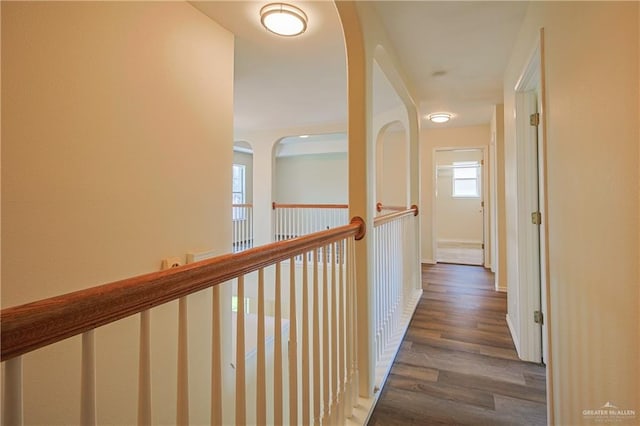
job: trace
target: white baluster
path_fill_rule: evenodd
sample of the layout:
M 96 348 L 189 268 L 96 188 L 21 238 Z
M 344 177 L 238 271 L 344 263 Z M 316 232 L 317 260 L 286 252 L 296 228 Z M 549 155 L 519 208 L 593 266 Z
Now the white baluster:
M 222 347 L 221 310 L 220 286 L 214 286 L 212 289 L 212 349 L 211 382 L 211 425 L 222 425 L 222 401 L 223 397 L 222 390 Z
M 345 262 L 345 322 L 345 396 L 345 418 L 351 417 L 354 404 L 351 378 L 352 342 L 353 340 L 351 326 L 352 322 L 352 312 L 351 277 L 351 269 L 353 266 L 349 257 L 351 248 L 350 238 L 345 241 L 344 263 Z
M 82 334 L 82 356 L 81 379 L 81 403 L 80 424 L 84 426 L 96 425 L 95 378 L 95 353 L 94 330 L 90 330 Z
M 329 332 L 330 328 L 329 319 L 329 306 L 328 283 L 328 253 L 329 247 L 325 246 L 323 249 L 323 256 L 322 260 L 323 266 L 323 295 L 322 304 L 323 308 L 322 312 L 323 336 L 323 355 L 322 359 L 323 363 L 323 416 L 322 420 L 323 424 L 329 424 L 330 404 L 330 370 L 329 366 L 330 360 L 330 349 Z
M 391 326 L 391 306 L 392 296 L 393 274 L 393 256 L 392 249 L 393 245 L 392 238 L 392 222 L 388 222 L 385 228 L 386 232 L 386 242 L 385 246 L 387 251 L 387 265 L 386 263 L 387 279 L 385 289 L 385 322 L 384 333 L 383 352 L 386 347 L 389 340 L 389 333 Z
M 386 236 L 385 247 L 387 252 L 386 257 L 386 267 L 387 279 L 385 283 L 384 304 L 384 310 L 385 320 L 383 332 L 384 334 L 382 350 L 380 356 L 382 354 L 387 345 L 389 338 L 389 333 L 391 321 L 390 318 L 391 315 L 390 302 L 392 298 L 391 291 L 393 276 L 392 253 L 391 248 L 392 244 L 391 225 L 389 221 L 385 227 L 385 238 Z
M 289 328 L 289 382 L 289 424 L 294 425 L 298 425 L 298 380 L 297 333 L 297 315 L 296 292 L 295 267 L 295 257 L 290 259 L 290 273 L 289 284 L 290 288 L 289 307 L 289 319 L 290 323 Z
M 273 235 L 274 241 L 279 241 L 279 236 L 278 238 L 279 230 L 279 222 L 280 218 L 279 209 L 276 208 L 273 212 L 274 214 L 273 231 Z
M 282 357 L 282 324 L 281 301 L 281 264 L 279 261 L 276 265 L 275 300 L 274 325 L 274 410 L 274 418 L 273 423 L 276 425 L 283 425 L 283 401 L 282 397 L 283 391 L 283 383 L 282 378 L 283 374 Z
M 287 208 L 284 213 L 285 213 L 286 223 L 286 228 L 285 239 L 290 239 L 292 235 L 291 222 L 291 218 L 292 210 L 291 208 Z
M 140 315 L 140 335 L 139 358 L 138 396 L 138 426 L 149 425 L 152 423 L 151 410 L 151 376 L 150 345 L 150 311 L 143 311 Z
M 289 220 L 290 208 L 283 208 L 281 212 L 283 219 L 283 228 L 282 233 L 285 240 L 289 238 L 289 231 L 290 233 L 289 226 Z
M 245 319 L 244 286 L 244 276 L 239 276 L 237 286 L 237 310 L 236 365 L 236 394 L 235 421 L 236 425 L 246 425 L 246 399 L 245 346 Z
M 382 225 L 375 229 L 378 249 L 377 249 L 379 257 L 378 260 L 379 270 L 378 277 L 376 281 L 376 301 L 374 307 L 374 315 L 376 327 L 375 346 L 376 352 L 375 356 L 377 361 L 381 344 L 382 336 L 383 318 L 382 314 L 383 310 L 383 288 L 385 277 L 384 262 L 385 258 L 384 256 L 383 225 Z
M 250 243 L 249 247 L 253 247 L 254 245 L 254 214 L 253 207 L 251 207 L 249 211 L 250 211 Z
M 313 379 L 312 383 L 313 389 L 313 396 L 314 416 L 313 421 L 314 425 L 319 425 L 321 417 L 320 409 L 321 405 L 321 390 L 320 373 L 321 369 L 320 358 L 321 349 L 320 345 L 319 296 L 318 288 L 319 284 L 318 273 L 318 251 L 314 249 L 313 254 L 313 301 L 313 357 Z
M 344 284 L 345 244 L 345 240 L 339 241 L 339 268 L 338 272 L 339 280 L 338 301 L 339 323 L 339 334 L 338 338 L 339 342 L 339 364 L 338 368 L 339 398 L 339 420 L 340 424 L 344 424 L 346 415 L 345 408 L 345 393 L 346 389 L 345 384 L 345 371 L 346 353 L 345 330 L 345 289 Z
M 277 236 L 278 218 L 278 211 L 277 209 L 273 209 L 272 222 L 272 241 L 277 241 Z
M 238 218 L 236 222 L 238 229 L 238 242 L 237 240 L 238 247 L 237 251 L 243 251 L 244 249 L 244 221 L 243 216 L 244 210 L 241 206 L 238 209 Z
M 10 426 L 23 426 L 23 388 L 22 357 L 19 356 L 14 358 L 10 359 L 5 362 L 5 367 L 3 405 L 3 416 L 2 414 L 3 425 Z
M 236 229 L 236 221 L 234 220 L 236 216 L 236 208 L 232 206 L 232 252 L 236 252 L 236 238 L 237 234 Z
M 337 251 L 337 243 L 333 243 L 331 247 L 332 248 L 331 265 L 331 391 L 332 395 L 331 412 L 331 424 L 336 424 L 338 419 L 337 417 L 338 413 L 337 407 L 338 405 L 338 382 L 339 378 L 338 373 L 338 322 L 337 318 L 338 312 L 337 296 L 338 288 L 336 273 Z
M 353 372 L 353 345 L 355 341 L 353 334 L 353 314 L 352 271 L 354 266 L 351 260 L 352 240 L 348 238 L 346 242 L 345 263 L 346 268 L 345 299 L 345 314 L 346 330 L 345 334 L 346 378 L 345 413 L 345 417 L 351 417 L 355 403 L 353 397 L 354 393 Z
M 375 277 L 373 277 L 374 285 L 373 320 L 375 333 L 374 340 L 375 356 L 376 362 L 378 357 L 381 335 L 381 322 L 380 318 L 381 304 L 381 289 L 383 277 L 382 274 L 382 258 L 381 254 L 382 250 L 381 229 L 380 227 L 374 227 L 374 254 L 376 261 L 376 266 L 375 264 L 376 272 Z
M 177 404 L 176 421 L 177 425 L 189 425 L 189 392 L 188 369 L 188 306 L 186 297 L 179 298 L 178 321 L 178 344 L 177 367 Z
M 358 308 L 356 293 L 356 283 L 357 279 L 356 272 L 355 245 L 355 239 L 350 237 L 349 242 L 350 245 L 349 250 L 350 254 L 349 261 L 352 265 L 351 269 L 350 286 L 352 295 L 351 300 L 352 317 L 350 334 L 352 335 L 352 378 L 352 402 L 354 406 L 358 403 L 359 392 L 358 388 L 359 384 L 359 368 L 358 359 L 359 355 L 357 350 L 358 334 L 358 329 L 356 325 L 357 320 Z
M 266 424 L 266 357 L 265 334 L 265 318 L 264 295 L 264 269 L 260 269 L 258 273 L 258 294 L 257 343 L 257 377 L 256 400 L 256 421 L 258 425 L 262 425 Z
M 306 252 L 302 257 L 302 346 L 302 363 L 301 367 L 302 381 L 302 424 L 311 424 L 310 413 L 310 371 L 309 334 L 309 308 L 308 285 L 308 255 Z

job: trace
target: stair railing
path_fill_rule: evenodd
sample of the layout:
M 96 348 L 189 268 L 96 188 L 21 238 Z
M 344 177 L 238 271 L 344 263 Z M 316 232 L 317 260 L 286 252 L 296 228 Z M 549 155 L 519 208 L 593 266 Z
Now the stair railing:
M 21 425 L 24 419 L 22 393 L 22 355 L 73 336 L 82 335 L 81 386 L 79 424 L 98 424 L 96 405 L 96 384 L 95 329 L 133 315 L 140 314 L 140 347 L 138 399 L 138 424 L 149 424 L 151 417 L 151 381 L 149 329 L 151 320 L 149 310 L 159 305 L 176 300 L 185 301 L 183 313 L 181 308 L 178 330 L 186 329 L 186 296 L 213 287 L 211 402 L 211 424 L 222 424 L 222 410 L 234 409 L 233 424 L 342 424 L 357 402 L 358 367 L 355 284 L 355 241 L 364 237 L 365 223 L 357 216 L 348 224 L 296 238 L 192 263 L 175 268 L 126 279 L 2 310 L 0 314 L 1 330 L 1 359 L 5 364 L 3 418 L 4 424 Z M 246 275 L 258 271 L 257 352 L 256 405 L 247 400 L 245 313 L 244 303 L 238 303 L 237 310 L 235 376 L 235 408 L 223 407 L 220 399 L 222 378 L 221 351 L 220 286 L 231 280 L 236 281 L 238 301 L 244 300 L 244 283 Z M 283 322 L 282 302 L 288 303 L 288 342 L 284 342 L 281 327 L 275 326 L 273 364 L 266 365 L 264 288 L 265 268 L 275 266 L 275 308 L 273 320 L 276 325 Z M 179 331 L 178 345 L 177 424 L 189 424 L 188 350 L 186 334 Z M 289 269 L 289 295 L 281 294 L 281 268 L 287 262 Z M 272 389 L 267 389 L 266 369 L 273 369 Z M 297 257 L 304 258 L 299 275 L 293 259 Z M 268 400 L 274 405 L 268 411 L 266 406 L 268 393 L 274 396 Z M 283 363 L 282 347 L 286 348 L 284 358 L 289 362 Z M 282 400 L 288 394 L 288 403 Z

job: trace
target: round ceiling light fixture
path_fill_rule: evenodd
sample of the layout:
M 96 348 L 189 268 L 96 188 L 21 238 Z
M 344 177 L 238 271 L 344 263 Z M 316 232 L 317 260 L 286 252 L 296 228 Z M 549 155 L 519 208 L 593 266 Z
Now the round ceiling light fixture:
M 435 123 L 445 123 L 449 121 L 452 117 L 452 114 L 448 113 L 431 113 L 433 114 L 429 114 L 427 118 L 432 122 Z
M 289 37 L 300 35 L 307 29 L 307 15 L 300 9 L 291 5 L 283 3 L 272 3 L 264 6 L 260 11 L 261 23 L 267 30 L 278 35 Z

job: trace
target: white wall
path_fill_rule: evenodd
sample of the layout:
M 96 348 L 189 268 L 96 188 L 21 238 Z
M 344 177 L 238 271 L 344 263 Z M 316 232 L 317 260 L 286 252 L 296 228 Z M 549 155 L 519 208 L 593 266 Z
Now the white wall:
M 483 125 L 454 128 L 423 128 L 420 133 L 421 195 L 421 205 L 420 209 L 421 223 L 421 244 L 422 262 L 427 263 L 435 263 L 433 249 L 434 236 L 433 231 L 433 221 L 435 205 L 433 201 L 433 195 L 435 191 L 434 153 L 434 149 L 443 148 L 488 147 L 490 140 L 490 127 L 489 123 Z
M 2 200 L 2 307 L 11 306 L 159 269 L 162 257 L 182 256 L 189 250 L 227 250 L 231 241 L 230 223 L 232 143 L 233 36 L 187 3 L 102 2 L 30 3 L 2 3 Z M 24 357 L 25 424 L 76 424 L 79 419 L 79 338 L 72 338 Z M 136 422 L 138 319 L 134 317 L 100 329 L 96 332 L 98 419 L 102 424 L 131 424 Z M 152 369 L 154 422 L 167 425 L 175 422 L 176 303 L 157 308 L 152 315 Z M 206 357 L 193 361 L 191 383 L 193 422 L 208 423 L 209 362 Z M 203 324 L 191 335 L 192 353 L 210 345 L 210 297 L 207 291 L 191 297 L 191 322 Z
M 245 165 L 245 203 L 253 203 L 253 155 L 251 154 L 234 151 L 233 154 L 233 164 L 238 164 Z
M 455 162 L 464 161 L 476 161 L 480 163 L 483 159 L 483 153 L 479 150 L 464 150 L 460 151 L 436 151 L 436 166 L 438 166 L 436 207 L 437 233 L 437 242 L 454 242 L 475 243 L 475 247 L 480 247 L 483 242 L 483 226 L 482 213 L 480 213 L 482 197 L 476 198 L 467 198 L 453 197 L 453 169 L 449 167 Z
M 348 162 L 346 153 L 309 155 L 275 158 L 275 201 L 279 203 L 348 203 Z
M 640 410 L 640 342 L 638 246 L 639 217 L 638 190 L 640 113 L 638 103 L 639 79 L 638 2 L 588 2 L 533 2 L 529 9 L 505 74 L 504 90 L 506 211 L 507 215 L 507 278 L 510 291 L 516 285 L 517 265 L 514 252 L 517 235 L 515 211 L 517 207 L 514 105 L 515 97 L 513 89 L 532 52 L 540 28 L 545 27 L 546 97 L 545 105 L 548 199 L 548 226 L 550 311 L 547 320 L 550 325 L 553 420 L 556 424 L 590 424 L 582 410 L 599 408 L 608 401 L 623 409 Z M 518 305 L 509 297 L 509 315 L 517 315 Z M 603 120 L 603 112 L 615 120 Z

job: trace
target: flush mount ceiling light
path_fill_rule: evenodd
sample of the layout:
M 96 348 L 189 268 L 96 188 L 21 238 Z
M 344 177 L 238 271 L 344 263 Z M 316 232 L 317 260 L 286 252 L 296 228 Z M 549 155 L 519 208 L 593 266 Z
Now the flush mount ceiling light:
M 434 114 L 429 114 L 427 118 L 434 123 L 444 123 L 448 122 L 451 118 L 453 114 L 445 113 L 432 113 Z
M 271 3 L 263 7 L 260 12 L 261 20 L 262 25 L 269 31 L 282 36 L 292 37 L 303 33 L 307 27 L 307 15 L 300 9 L 291 5 L 283 3 Z

